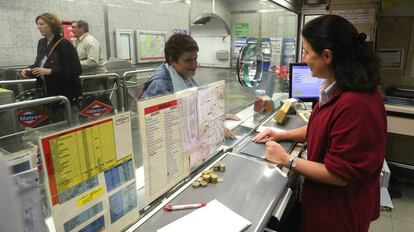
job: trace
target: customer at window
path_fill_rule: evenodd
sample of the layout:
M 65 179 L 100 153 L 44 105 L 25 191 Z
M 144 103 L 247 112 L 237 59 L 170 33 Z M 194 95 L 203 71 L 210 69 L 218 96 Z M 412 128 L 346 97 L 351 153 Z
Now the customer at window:
M 162 64 L 144 85 L 143 93 L 143 97 L 150 97 L 169 94 L 175 92 L 200 85 L 194 77 L 197 67 L 197 61 L 199 48 L 195 40 L 191 36 L 183 34 L 173 34 L 166 43 L 164 50 L 166 62 Z M 229 129 L 225 128 L 225 136 L 228 138 L 235 138 L 235 134 Z M 227 114 L 225 119 L 236 120 L 240 120 L 237 116 L 233 115 Z
M 319 102 L 314 108 L 307 126 L 289 131 L 281 132 L 269 129 L 259 134 L 252 140 L 258 142 L 266 142 L 266 149 L 265 156 L 267 160 L 290 168 L 305 177 L 301 194 L 301 231 L 368 231 L 371 222 L 379 217 L 380 203 L 380 188 L 379 177 L 384 159 L 386 147 L 386 135 L 387 131 L 386 116 L 382 97 L 377 88 L 380 80 L 379 71 L 379 60 L 366 40 L 366 35 L 358 32 L 354 26 L 344 18 L 334 15 L 326 15 L 317 18 L 307 23 L 302 30 L 304 54 L 303 61 L 308 64 L 312 72 L 312 76 L 326 79 L 321 89 Z M 292 140 L 300 142 L 307 142 L 307 157 L 297 158 L 291 157 L 276 141 L 280 140 Z
M 166 43 L 164 50 L 166 62 L 161 65 L 145 84 L 143 96 L 145 97 L 149 97 L 168 94 L 192 87 L 199 86 L 198 82 L 194 77 L 197 67 L 197 61 L 199 48 L 195 40 L 188 35 L 182 34 L 173 34 Z

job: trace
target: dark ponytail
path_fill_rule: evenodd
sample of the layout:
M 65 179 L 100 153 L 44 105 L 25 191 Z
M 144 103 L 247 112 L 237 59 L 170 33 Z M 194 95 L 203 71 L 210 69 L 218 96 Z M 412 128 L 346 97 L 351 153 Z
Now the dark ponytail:
M 302 30 L 302 35 L 311 46 L 316 53 L 321 54 L 324 49 L 328 49 L 332 51 L 332 67 L 338 88 L 344 91 L 370 92 L 375 91 L 380 82 L 380 74 L 379 76 L 380 63 L 379 59 L 373 50 L 371 45 L 366 40 L 367 37 L 365 33 L 359 33 L 353 25 L 345 19 L 336 15 L 325 15 L 314 19 L 307 23 Z

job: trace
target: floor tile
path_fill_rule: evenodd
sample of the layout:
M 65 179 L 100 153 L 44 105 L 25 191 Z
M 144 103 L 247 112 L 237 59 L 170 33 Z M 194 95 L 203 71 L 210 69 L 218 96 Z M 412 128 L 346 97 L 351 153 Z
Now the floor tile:
M 402 197 L 393 199 L 393 203 L 395 208 L 392 211 L 391 216 L 393 220 L 398 220 L 410 223 L 414 222 L 414 187 L 410 185 L 404 185 L 400 188 L 402 188 Z
M 381 217 L 391 217 L 392 213 L 392 211 L 381 211 L 380 214 Z
M 394 219 L 392 219 L 393 231 L 396 232 L 409 232 L 414 231 L 414 225 L 413 223 L 409 223 L 407 222 Z
M 369 232 L 391 232 L 392 230 L 392 221 L 390 217 L 384 216 L 380 216 L 377 220 L 371 223 L 370 227 Z

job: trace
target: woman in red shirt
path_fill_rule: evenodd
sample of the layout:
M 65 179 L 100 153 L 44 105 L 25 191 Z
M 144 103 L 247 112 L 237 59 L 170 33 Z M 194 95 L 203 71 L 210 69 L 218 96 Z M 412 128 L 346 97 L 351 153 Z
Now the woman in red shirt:
M 301 197 L 301 231 L 368 231 L 370 222 L 379 217 L 380 203 L 380 190 L 379 177 L 385 154 L 387 129 L 386 122 L 386 115 L 382 97 L 377 88 L 380 80 L 379 71 L 379 61 L 369 44 L 365 40 L 367 36 L 363 33 L 358 33 L 354 26 L 344 18 L 334 15 L 326 15 L 317 18 L 307 23 L 302 30 L 304 54 L 302 59 L 311 68 L 312 76 L 325 79 L 319 101 L 314 108 L 307 126 L 289 131 L 279 132 L 269 129 L 264 131 L 256 136 L 252 141 L 259 142 L 266 142 L 266 159 L 272 162 L 277 163 L 296 171 L 305 177 Z M 293 158 L 275 141 L 290 140 L 307 143 L 307 158 Z

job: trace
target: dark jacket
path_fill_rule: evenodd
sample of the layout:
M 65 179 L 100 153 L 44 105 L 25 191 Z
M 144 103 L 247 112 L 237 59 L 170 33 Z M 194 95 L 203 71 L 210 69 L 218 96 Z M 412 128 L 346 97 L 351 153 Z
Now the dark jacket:
M 77 52 L 73 45 L 67 40 L 63 38 L 55 48 L 46 61 L 43 67 L 52 70 L 52 74 L 43 78 L 45 79 L 46 95 L 51 96 L 61 95 L 66 96 L 70 101 L 82 95 L 81 84 L 79 77 L 81 73 L 81 67 Z M 29 68 L 40 67 L 42 58 L 49 53 L 50 50 L 57 41 L 63 37 L 55 35 L 51 43 L 47 46 L 47 39 L 45 38 L 40 39 L 38 43 L 37 56 L 34 64 Z M 44 84 L 41 78 L 37 78 L 37 82 L 40 86 Z

